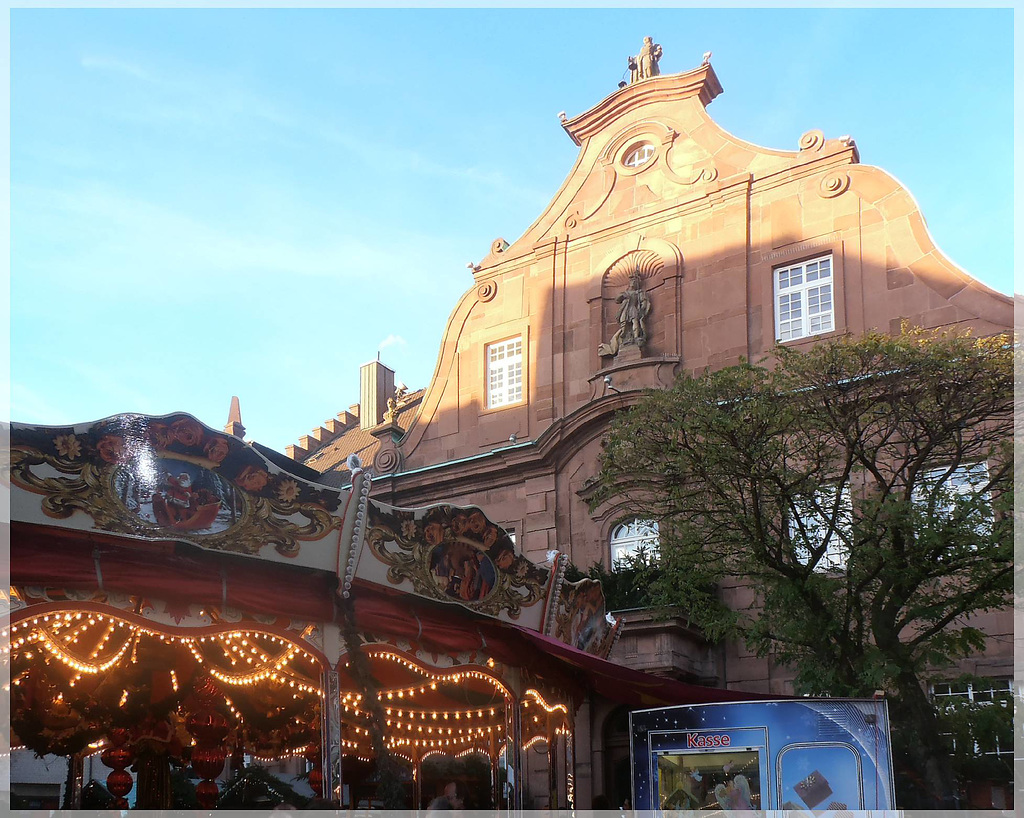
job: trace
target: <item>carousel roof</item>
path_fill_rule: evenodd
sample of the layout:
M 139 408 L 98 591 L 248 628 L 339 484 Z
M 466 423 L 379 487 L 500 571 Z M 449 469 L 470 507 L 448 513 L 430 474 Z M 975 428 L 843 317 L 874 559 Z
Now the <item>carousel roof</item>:
M 170 633 L 184 619 L 215 610 L 245 612 L 248 618 L 271 624 L 342 622 L 339 596 L 350 598 L 356 625 L 362 633 L 381 634 L 400 648 L 390 659 L 410 673 L 401 655 L 427 654 L 471 664 L 488 661 L 529 668 L 569 690 L 592 689 L 613 700 L 636 706 L 743 699 L 750 694 L 692 686 L 619 667 L 605 661 L 620 624 L 606 613 L 600 584 L 590 579 L 568 584 L 562 577 L 567 558 L 553 551 L 545 565 L 534 564 L 516 550 L 509 536 L 480 510 L 442 504 L 420 509 L 400 509 L 368 500 L 370 476 L 356 466 L 350 490 L 321 485 L 283 467 L 243 440 L 206 427 L 186 414 L 162 416 L 123 415 L 69 427 L 12 426 L 12 520 L 11 585 L 61 590 L 96 600 L 112 596 L 165 600 L 162 615 Z

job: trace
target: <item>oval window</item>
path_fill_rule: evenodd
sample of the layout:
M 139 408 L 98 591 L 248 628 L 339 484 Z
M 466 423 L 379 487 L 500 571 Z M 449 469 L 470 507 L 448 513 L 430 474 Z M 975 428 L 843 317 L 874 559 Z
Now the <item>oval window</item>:
M 635 145 L 628 149 L 623 160 L 623 165 L 629 168 L 635 169 L 641 167 L 651 161 L 655 153 L 655 148 L 651 143 L 643 142 Z

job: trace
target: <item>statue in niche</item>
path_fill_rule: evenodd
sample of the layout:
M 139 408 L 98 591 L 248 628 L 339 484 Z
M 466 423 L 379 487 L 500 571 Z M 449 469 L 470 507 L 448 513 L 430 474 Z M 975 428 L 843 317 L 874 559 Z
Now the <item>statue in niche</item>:
M 598 350 L 599 356 L 604 357 L 616 356 L 623 346 L 634 345 L 641 349 L 647 341 L 646 319 L 651 309 L 651 302 L 643 288 L 639 267 L 630 276 L 630 282 L 628 288 L 616 298 L 616 303 L 621 304 L 618 315 L 619 328 L 608 342 L 600 344 Z
M 661 45 L 652 43 L 652 37 L 644 37 L 643 45 L 638 55 L 628 57 L 628 64 L 630 71 L 630 83 L 660 75 L 658 63 L 663 53 Z

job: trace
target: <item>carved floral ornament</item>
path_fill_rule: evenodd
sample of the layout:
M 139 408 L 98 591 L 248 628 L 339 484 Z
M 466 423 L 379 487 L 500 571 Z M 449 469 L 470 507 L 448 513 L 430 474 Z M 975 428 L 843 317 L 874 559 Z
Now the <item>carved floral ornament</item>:
M 268 543 L 284 556 L 298 556 L 301 541 L 319 539 L 342 524 L 340 492 L 310 485 L 284 472 L 273 470 L 256 452 L 235 437 L 210 430 L 190 415 L 176 414 L 155 418 L 139 415 L 120 415 L 89 425 L 70 427 L 13 427 L 11 435 L 11 480 L 17 487 L 42 495 L 41 510 L 52 519 L 68 519 L 78 510 L 90 516 L 97 529 L 145 537 L 178 539 L 212 549 L 256 554 Z
M 507 533 L 489 521 L 480 509 L 442 505 L 421 509 L 398 509 L 369 502 L 366 543 L 371 554 L 387 566 L 387 580 L 396 585 L 409 582 L 417 595 L 448 602 L 457 602 L 485 614 L 497 615 L 504 611 L 511 619 L 517 619 L 522 609 L 543 602 L 552 575 L 549 570 L 534 564 L 516 551 Z

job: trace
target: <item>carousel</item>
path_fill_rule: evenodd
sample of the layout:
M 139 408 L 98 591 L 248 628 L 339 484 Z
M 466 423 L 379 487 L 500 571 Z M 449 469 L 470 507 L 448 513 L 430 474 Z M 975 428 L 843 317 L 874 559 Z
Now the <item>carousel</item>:
M 621 624 L 606 613 L 600 583 L 565 581 L 566 555 L 550 551 L 544 564 L 535 564 L 479 509 L 440 504 L 415 510 L 391 507 L 368 499 L 372 476 L 351 457 L 351 486 L 341 490 L 316 483 L 316 473 L 273 452 L 178 414 L 160 417 L 124 415 L 70 427 L 11 426 L 11 586 L 3 633 L 11 712 L 11 748 L 68 757 L 65 807 L 81 807 L 83 759 L 100 754 L 107 789 L 119 808 L 167 809 L 175 805 L 173 778 L 186 774 L 202 809 L 225 805 L 231 777 L 249 765 L 297 758 L 309 787 L 325 802 L 342 807 L 422 808 L 438 791 L 438 781 L 426 777 L 434 758 L 473 759 L 480 776 L 467 807 L 521 810 L 530 783 L 550 807 L 575 807 L 576 715 L 583 701 L 600 696 L 635 707 L 741 698 L 742 694 L 691 686 L 624 669 L 606 661 Z

